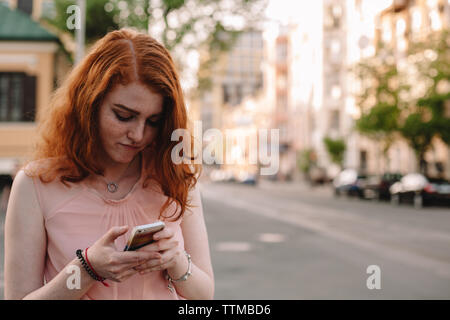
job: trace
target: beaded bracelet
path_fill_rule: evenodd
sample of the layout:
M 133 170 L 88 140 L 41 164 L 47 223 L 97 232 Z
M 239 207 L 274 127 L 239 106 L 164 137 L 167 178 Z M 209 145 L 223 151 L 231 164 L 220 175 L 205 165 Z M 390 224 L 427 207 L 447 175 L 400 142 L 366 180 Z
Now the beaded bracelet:
M 94 270 L 90 264 L 88 260 L 87 263 L 82 254 L 82 250 L 80 249 L 79 248 L 76 252 L 76 254 L 82 265 L 87 272 L 94 280 L 102 282 L 102 284 L 108 287 L 110 286 L 108 284 L 104 282 L 106 279 L 99 276 Z M 85 252 L 86 260 L 87 258 L 87 248 Z

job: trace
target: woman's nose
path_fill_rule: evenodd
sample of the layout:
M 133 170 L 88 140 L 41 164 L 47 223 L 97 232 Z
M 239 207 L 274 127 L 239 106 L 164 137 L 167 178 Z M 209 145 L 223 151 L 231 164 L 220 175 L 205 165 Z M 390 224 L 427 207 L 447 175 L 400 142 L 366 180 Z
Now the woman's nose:
M 129 128 L 127 136 L 131 141 L 134 144 L 139 144 L 143 140 L 145 132 L 145 122 L 143 123 L 139 122 L 138 124 L 130 126 L 132 127 L 130 128 Z

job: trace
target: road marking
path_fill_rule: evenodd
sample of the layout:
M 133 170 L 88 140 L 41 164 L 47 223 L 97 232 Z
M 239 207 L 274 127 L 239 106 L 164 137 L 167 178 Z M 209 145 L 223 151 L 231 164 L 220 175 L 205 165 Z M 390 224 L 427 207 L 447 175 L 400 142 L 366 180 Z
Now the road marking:
M 232 201 L 229 201 L 230 197 L 225 196 L 223 192 L 219 194 L 210 188 L 203 188 L 202 193 L 204 197 L 239 209 L 243 209 L 251 213 L 311 230 L 323 235 L 351 245 L 369 250 L 374 251 L 381 256 L 386 256 L 393 260 L 401 262 L 411 266 L 420 267 L 424 269 L 431 270 L 438 275 L 450 279 L 450 263 L 435 259 L 408 250 L 408 248 L 400 247 L 396 248 L 388 244 L 385 245 L 377 243 L 372 240 L 365 239 L 361 236 L 348 234 L 348 230 L 339 230 L 336 225 L 330 223 L 327 218 L 331 217 L 335 218 L 342 213 L 342 219 L 350 218 L 351 214 L 332 209 L 318 208 L 308 205 L 301 204 L 301 213 L 298 208 L 286 207 L 281 210 L 280 206 L 275 210 L 260 202 L 256 204 L 234 197 Z M 398 229 L 406 231 L 409 228 L 400 227 Z M 448 238 L 448 235 L 442 234 L 441 236 Z M 363 219 L 358 216 L 358 220 Z M 382 223 L 377 223 L 380 227 Z M 380 231 L 386 230 L 386 227 Z
M 259 234 L 258 239 L 259 241 L 269 243 L 280 243 L 285 241 L 286 240 L 286 236 L 282 234 L 274 233 L 262 233 L 264 234 Z

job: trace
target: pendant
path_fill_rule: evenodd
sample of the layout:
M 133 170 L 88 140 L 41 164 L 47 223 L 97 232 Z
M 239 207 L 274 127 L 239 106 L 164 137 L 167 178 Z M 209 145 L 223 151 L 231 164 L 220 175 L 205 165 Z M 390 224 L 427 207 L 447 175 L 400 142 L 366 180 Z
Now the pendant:
M 112 182 L 111 182 L 107 184 L 107 188 L 110 193 L 113 193 L 117 191 L 118 187 L 118 185 L 116 183 Z

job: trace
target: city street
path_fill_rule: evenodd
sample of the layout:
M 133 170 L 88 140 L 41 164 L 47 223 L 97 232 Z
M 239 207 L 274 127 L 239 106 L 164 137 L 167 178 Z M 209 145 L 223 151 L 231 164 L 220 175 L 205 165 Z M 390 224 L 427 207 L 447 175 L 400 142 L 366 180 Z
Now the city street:
M 411 207 L 393 207 L 389 204 L 347 199 L 334 199 L 330 190 L 322 188 L 311 190 L 304 186 L 276 187 L 267 183 L 258 187 L 230 184 L 207 184 L 202 187 L 204 209 L 208 226 L 216 283 L 216 299 L 437 299 L 450 298 L 450 213 L 446 208 L 428 208 L 424 210 L 416 210 Z M 368 265 L 378 265 L 381 270 L 381 289 L 368 290 L 366 283 L 369 276 L 366 272 Z
M 203 205 L 208 231 L 216 284 L 215 299 L 450 299 L 450 213 L 448 208 L 429 208 L 418 210 L 408 206 L 393 207 L 389 204 L 353 199 L 335 199 L 330 189 L 323 187 L 313 189 L 301 184 L 275 184 L 263 181 L 258 187 L 226 183 L 201 182 Z M 367 268 L 372 265 L 379 266 L 381 273 L 381 288 L 369 290 L 366 283 L 371 274 L 367 273 Z M 1 245 L 1 265 L 3 270 L 3 231 Z M 4 215 L 2 215 L 2 232 L 4 224 Z M 3 282 L 0 287 L 3 295 Z M 4 273 L 0 272 L 0 281 Z
M 215 299 L 232 300 L 318 300 L 399 300 L 450 299 L 450 67 L 450 0 L 397 1 L 393 0 L 326 0 L 312 1 L 256 0 L 123 1 L 109 0 L 0 0 L 0 300 L 4 299 L 4 235 L 7 201 L 11 185 L 20 169 L 33 160 L 28 176 L 39 176 L 42 183 L 35 185 L 46 220 L 47 238 L 60 240 L 62 246 L 47 245 L 48 266 L 58 269 L 73 255 L 65 243 L 86 247 L 95 243 L 97 226 L 146 223 L 159 198 L 139 190 L 146 175 L 154 172 L 164 189 L 179 204 L 190 170 L 198 165 L 204 170 L 199 182 L 215 280 Z M 98 291 L 93 297 L 101 299 L 112 292 L 114 298 L 151 299 L 169 291 L 149 277 L 139 281 L 147 290 L 129 290 L 129 286 L 116 286 L 109 292 Z M 65 184 L 84 179 L 86 193 L 68 192 L 64 185 L 43 183 L 58 177 Z M 94 258 L 102 255 L 93 248 L 93 265 L 84 271 L 113 279 Z M 29 272 L 8 265 L 8 284 L 14 270 L 20 279 L 30 277 Z M 27 199 L 31 190 L 17 188 L 17 199 Z M 184 293 L 189 299 L 208 287 L 204 282 L 199 290 Z M 184 235 L 192 233 L 196 226 L 185 223 Z M 187 252 L 199 245 L 185 240 Z M 352 193 L 372 200 L 345 196 Z M 134 198 L 126 198 L 134 191 L 140 194 Z M 192 262 L 200 262 L 194 251 Z M 448 207 L 427 206 L 439 203 Z

